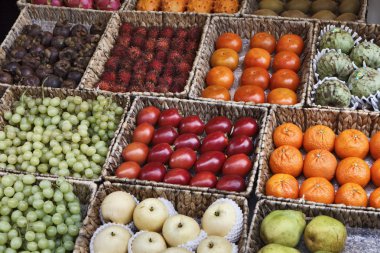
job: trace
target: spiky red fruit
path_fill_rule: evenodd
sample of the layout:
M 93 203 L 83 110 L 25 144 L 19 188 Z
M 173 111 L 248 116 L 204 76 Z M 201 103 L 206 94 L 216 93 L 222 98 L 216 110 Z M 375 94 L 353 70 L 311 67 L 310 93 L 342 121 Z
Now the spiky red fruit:
M 148 82 L 144 84 L 144 91 L 149 92 L 154 92 L 155 90 L 155 85 L 152 83 Z
M 146 52 L 144 56 L 144 61 L 148 63 L 152 61 L 154 58 L 154 53 L 152 52 Z
M 166 52 L 162 51 L 157 51 L 155 55 L 155 59 L 163 63 L 164 62 L 166 61 Z
M 128 58 L 126 59 L 120 64 L 120 68 L 124 70 L 129 71 L 129 72 L 132 71 L 134 61 L 132 59 Z
M 110 91 L 111 87 L 111 84 L 109 82 L 105 81 L 102 81 L 98 82 L 98 88 L 102 90 L 109 91 Z
M 116 76 L 115 72 L 111 71 L 113 72 L 109 71 L 104 72 L 101 76 L 101 80 L 107 81 L 108 82 L 112 82 L 116 81 Z
M 164 66 L 162 62 L 158 60 L 152 60 L 150 64 L 149 65 L 150 69 L 156 73 L 159 73 L 157 74 L 161 73 L 162 70 Z
M 118 56 L 111 56 L 107 61 L 105 65 L 105 69 L 108 70 L 113 70 L 117 69 L 118 65 L 119 65 L 120 59 Z
M 170 91 L 174 93 L 179 93 L 183 91 L 184 90 L 184 86 L 183 85 L 175 84 L 171 86 Z
M 195 41 L 188 41 L 186 45 L 186 50 L 189 52 L 196 52 L 198 50 L 198 46 L 199 44 Z
M 149 71 L 146 76 L 146 77 L 145 81 L 148 82 L 155 84 L 158 82 L 158 77 L 157 73 L 153 71 Z
M 170 51 L 168 55 L 167 62 L 170 63 L 176 64 L 182 61 L 183 56 L 178 52 L 176 51 Z
M 160 29 L 157 27 L 151 27 L 148 32 L 148 38 L 156 38 L 158 37 L 160 33 Z
M 131 37 L 127 36 L 122 36 L 118 38 L 117 44 L 122 46 L 126 48 L 130 46 L 131 42 Z
M 188 40 L 193 41 L 199 41 L 201 36 L 202 30 L 200 28 L 196 27 L 193 27 L 188 30 Z
M 185 87 L 187 82 L 187 78 L 186 78 L 179 76 L 177 78 L 176 76 L 173 80 L 173 87 L 174 85 L 178 86 Z
M 162 86 L 166 86 L 170 87 L 172 85 L 173 81 L 172 77 L 168 76 L 163 76 L 161 77 L 160 77 L 158 81 L 158 85 Z
M 139 67 L 135 67 L 138 65 L 135 65 L 134 70 L 134 75 L 140 75 L 145 76 L 147 71 L 147 67 L 148 67 L 144 62 L 143 60 L 142 63 L 143 61 L 143 65 L 139 65 Z
M 139 59 L 142 55 L 142 51 L 137 47 L 130 47 L 127 54 L 129 58 L 135 60 Z
M 176 31 L 175 37 L 178 38 L 185 40 L 188 34 L 188 33 L 187 29 L 183 28 L 178 28 Z
M 163 75 L 170 76 L 174 76 L 176 72 L 176 64 L 172 63 L 173 62 L 168 62 L 165 66 L 165 68 L 163 72 Z
M 170 89 L 170 87 L 166 85 L 159 85 L 155 87 L 155 92 L 160 93 L 168 93 Z
M 134 30 L 134 36 L 141 36 L 146 37 L 146 36 L 148 32 L 146 27 L 142 27 L 143 26 L 139 27 L 136 27 Z
M 176 38 L 171 41 L 171 46 L 172 50 L 179 51 L 177 52 L 182 52 L 186 50 L 187 50 L 186 45 L 186 41 L 180 38 Z
M 183 61 L 191 65 L 193 64 L 195 58 L 195 54 L 190 52 L 186 54 L 183 56 Z
M 140 36 L 135 36 L 132 38 L 131 45 L 132 46 L 140 48 L 143 48 L 145 44 L 145 40 L 146 40 L 144 36 L 142 36 L 138 35 Z
M 128 87 L 127 86 L 127 91 L 132 92 L 140 92 L 142 88 L 143 87 L 141 87 L 137 85 L 132 85 Z
M 127 52 L 127 48 L 126 48 L 123 46 L 119 44 L 118 44 L 112 49 L 111 54 L 112 55 L 116 55 L 121 57 L 125 56 Z
M 178 73 L 186 73 L 190 72 L 192 67 L 187 63 L 186 62 L 183 62 L 179 63 L 177 66 L 176 64 L 176 69 Z
M 170 46 L 170 40 L 166 38 L 162 38 L 158 39 L 158 40 L 156 44 L 156 49 L 158 50 L 165 51 L 165 52 L 169 50 Z
M 173 37 L 174 33 L 174 29 L 171 27 L 166 27 L 162 28 L 162 29 L 160 33 L 160 37 L 163 38 L 169 38 L 169 39 Z
M 119 30 L 120 35 L 132 34 L 131 33 L 131 32 L 133 29 L 133 25 L 129 23 L 126 23 L 122 24 Z
M 149 39 L 147 42 L 146 40 L 145 49 L 147 52 L 154 52 L 156 43 L 157 43 L 157 40 L 155 39 Z
M 130 81 L 132 76 L 130 72 L 126 70 L 123 69 L 118 72 L 118 78 L 119 82 L 125 86 L 129 86 L 128 85 Z

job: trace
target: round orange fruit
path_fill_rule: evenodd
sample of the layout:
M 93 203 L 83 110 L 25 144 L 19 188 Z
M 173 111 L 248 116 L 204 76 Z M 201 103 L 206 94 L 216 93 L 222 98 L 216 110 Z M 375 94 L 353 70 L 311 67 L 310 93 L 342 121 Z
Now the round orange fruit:
M 308 201 L 318 202 L 319 203 L 330 204 L 334 203 L 335 191 L 333 185 L 326 179 L 322 177 L 313 177 L 306 179 L 302 184 L 300 188 L 299 195 L 299 197 L 304 199 Z
M 369 183 L 371 175 L 370 169 L 367 163 L 363 160 L 359 158 L 355 157 L 348 157 L 339 162 L 336 172 L 336 178 L 339 184 L 342 185 L 348 183 L 355 183 L 360 185 L 360 186 L 364 187 Z
M 266 195 L 271 196 L 282 198 L 298 199 L 299 190 L 299 186 L 298 182 L 295 177 L 292 176 L 288 174 L 275 174 L 267 181 L 266 186 Z
M 376 160 L 373 164 L 371 168 L 371 179 L 374 184 L 378 187 L 380 187 L 380 159 L 378 160 Z
M 378 188 L 372 192 L 369 199 L 369 205 L 372 207 L 376 208 L 380 208 L 380 188 Z
M 359 185 L 355 183 L 346 183 L 340 187 L 336 193 L 335 199 L 335 203 L 338 204 L 343 204 L 347 206 L 367 207 L 368 203 L 368 198 L 366 193 L 364 189 Z
M 283 145 L 288 145 L 293 146 L 298 149 L 301 148 L 303 140 L 303 133 L 300 127 L 292 123 L 284 123 L 276 128 L 273 134 L 273 140 L 276 147 L 279 147 Z
M 340 158 L 353 157 L 358 157 L 363 159 L 367 156 L 369 149 L 369 142 L 367 136 L 362 132 L 358 130 L 354 129 L 348 129 L 340 133 L 336 139 L 335 146 L 335 152 Z
M 322 149 L 316 149 L 309 152 L 305 157 L 304 162 L 303 173 L 306 178 L 315 177 L 323 177 L 330 181 L 334 178 L 335 173 L 337 165 L 337 160 L 335 156 L 330 152 L 326 150 Z
M 379 159 L 380 157 L 380 131 L 373 135 L 370 141 L 370 150 L 371 156 L 375 159 Z
M 323 149 L 327 150 L 331 152 L 334 148 L 335 138 L 335 134 L 332 129 L 326 126 L 322 125 L 316 125 L 307 129 L 304 135 L 303 146 L 305 150 L 309 152 L 310 151 L 316 149 Z
M 270 159 L 270 165 L 271 171 L 275 174 L 282 173 L 291 175 L 295 177 L 299 176 L 301 174 L 303 165 L 303 158 L 301 152 L 296 148 L 292 146 L 287 145 L 283 145 L 272 152 Z

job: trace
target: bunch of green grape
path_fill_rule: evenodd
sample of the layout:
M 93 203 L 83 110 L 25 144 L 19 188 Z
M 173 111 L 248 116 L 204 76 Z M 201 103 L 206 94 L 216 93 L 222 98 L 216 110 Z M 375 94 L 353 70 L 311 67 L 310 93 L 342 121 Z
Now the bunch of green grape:
M 19 170 L 31 173 L 48 173 L 60 176 L 70 176 L 91 179 L 98 178 L 107 155 L 110 142 L 114 135 L 124 109 L 110 99 L 100 94 L 96 100 L 84 100 L 78 96 L 69 96 L 63 100 L 58 97 L 33 98 L 24 94 L 14 105 L 11 110 L 4 113 L 4 118 L 7 124 L 0 133 L 0 167 L 12 170 Z
M 74 243 L 78 235 L 81 224 L 81 214 L 80 203 L 73 191 L 73 186 L 63 178 L 59 178 L 56 183 L 46 180 L 42 180 L 38 183 L 33 175 L 6 175 L 0 178 L 0 247 L 0 252 L 8 253 L 25 252 L 38 252 L 45 253 L 54 252 L 58 253 L 63 252 L 72 252 L 74 248 Z

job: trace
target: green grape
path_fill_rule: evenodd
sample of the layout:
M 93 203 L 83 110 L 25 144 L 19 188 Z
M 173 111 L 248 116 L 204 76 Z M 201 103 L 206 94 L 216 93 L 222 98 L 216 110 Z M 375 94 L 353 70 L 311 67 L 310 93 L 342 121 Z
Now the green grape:
M 54 238 L 57 234 L 57 228 L 54 226 L 49 226 L 46 231 L 47 236 L 50 238 Z M 70 233 L 70 230 L 69 231 Z
M 23 193 L 21 192 L 16 192 L 13 197 L 14 198 L 18 200 L 18 201 L 22 201 L 25 197 Z
M 11 229 L 8 233 L 8 239 L 11 240 L 16 237 L 19 236 L 18 231 L 15 229 Z
M 0 233 L 0 244 L 1 246 L 5 246 L 6 245 L 8 241 L 8 237 L 7 233 Z
M 31 223 L 32 222 L 33 222 L 37 221 L 38 217 L 36 212 L 34 211 L 29 211 L 26 216 L 27 221 Z
M 63 235 L 65 235 L 67 233 L 68 229 L 67 225 L 64 223 L 59 224 L 57 226 L 57 230 L 58 234 Z
M 26 245 L 27 250 L 35 252 L 33 251 L 36 251 L 38 248 L 38 246 L 36 242 L 32 241 L 30 243 L 29 241 Z
M 32 224 L 33 231 L 37 232 L 38 233 L 42 233 L 46 230 L 46 226 L 45 223 L 44 223 L 40 221 L 37 221 Z
M 30 242 L 35 240 L 35 232 L 31 231 L 27 231 L 24 236 L 26 241 Z

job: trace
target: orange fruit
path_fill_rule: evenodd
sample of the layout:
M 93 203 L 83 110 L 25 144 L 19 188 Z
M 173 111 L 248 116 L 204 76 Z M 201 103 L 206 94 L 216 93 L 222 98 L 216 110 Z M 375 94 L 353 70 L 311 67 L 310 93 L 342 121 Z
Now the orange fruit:
M 288 174 L 275 174 L 267 181 L 266 186 L 266 195 L 271 196 L 283 198 L 297 199 L 298 198 L 299 190 L 299 186 L 298 182 L 295 177 L 292 176 Z
M 335 156 L 330 152 L 326 150 L 321 149 L 317 149 L 309 152 L 305 157 L 304 162 L 303 173 L 306 178 L 315 177 L 323 177 L 330 181 L 334 178 L 335 173 L 337 165 L 337 160 Z
M 332 129 L 326 126 L 322 125 L 316 125 L 307 129 L 304 135 L 303 146 L 305 150 L 309 152 L 310 151 L 316 149 L 324 149 L 329 151 L 333 151 L 334 147 L 335 138 L 335 134 Z
M 364 189 L 359 185 L 355 183 L 346 183 L 339 188 L 336 194 L 335 201 L 336 204 L 343 204 L 347 206 L 354 206 L 367 207 L 368 203 L 368 198 L 366 193 Z
M 293 146 L 298 149 L 301 148 L 303 139 L 303 133 L 300 127 L 292 123 L 284 123 L 276 128 L 273 134 L 273 140 L 276 147 L 278 147 L 284 145 L 288 145 Z
M 372 207 L 376 208 L 380 208 L 380 188 L 378 188 L 374 190 L 371 194 L 369 200 L 369 205 Z
M 295 177 L 299 176 L 301 174 L 303 165 L 303 158 L 301 152 L 296 148 L 292 146 L 287 145 L 283 145 L 272 152 L 270 158 L 270 162 L 269 162 L 271 170 L 274 174 L 282 173 L 291 175 Z
M 312 177 L 307 179 L 302 183 L 302 184 L 300 188 L 299 195 L 300 198 L 304 198 L 305 200 L 310 201 L 327 204 L 331 204 L 334 202 L 334 198 L 335 192 L 333 185 L 326 179 L 322 177 Z
M 363 160 L 359 158 L 355 157 L 348 157 L 339 162 L 336 172 L 336 178 L 339 184 L 342 185 L 348 183 L 355 183 L 360 185 L 360 186 L 364 187 L 369 183 L 371 175 L 370 169 L 367 163 Z
M 354 129 L 348 129 L 340 133 L 336 139 L 335 146 L 335 152 L 340 158 L 353 157 L 358 157 L 363 159 L 367 156 L 369 149 L 369 142 L 367 136 L 362 132 L 358 130 Z
M 373 135 L 370 141 L 370 152 L 372 157 L 377 160 L 378 159 L 380 158 L 380 131 Z
M 378 160 L 376 160 L 373 164 L 371 168 L 371 178 L 373 183 L 378 187 L 380 187 L 380 159 Z

